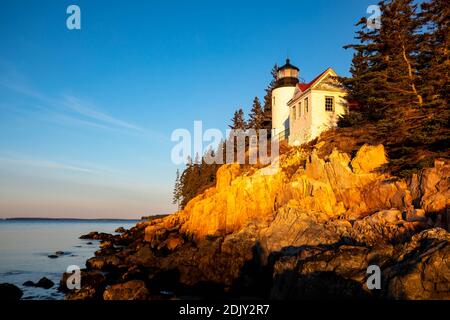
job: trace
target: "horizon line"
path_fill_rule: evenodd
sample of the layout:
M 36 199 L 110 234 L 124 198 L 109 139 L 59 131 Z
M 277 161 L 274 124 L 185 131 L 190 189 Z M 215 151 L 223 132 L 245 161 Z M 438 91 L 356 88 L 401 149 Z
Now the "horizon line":
M 144 216 L 140 218 L 133 218 L 135 219 L 129 218 L 79 218 L 67 217 L 69 218 L 61 217 L 12 217 L 0 218 L 0 220 L 4 220 L 2 221 L 9 220 L 75 220 L 96 221 L 102 220 L 107 221 L 138 221 L 143 220 L 148 216 Z

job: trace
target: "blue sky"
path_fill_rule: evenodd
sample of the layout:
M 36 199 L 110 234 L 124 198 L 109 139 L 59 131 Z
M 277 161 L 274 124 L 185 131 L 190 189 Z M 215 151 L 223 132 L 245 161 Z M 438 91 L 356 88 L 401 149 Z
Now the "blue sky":
M 0 9 L 0 217 L 29 216 L 103 218 L 137 218 L 143 215 L 172 212 L 171 195 L 176 166 L 171 162 L 170 151 L 175 144 L 169 140 L 172 131 L 178 128 L 193 129 L 194 120 L 202 120 L 204 128 L 225 129 L 235 109 L 241 107 L 248 111 L 255 96 L 263 97 L 273 63 L 283 63 L 287 55 L 300 69 L 301 77 L 308 81 L 331 65 L 338 74 L 347 75 L 352 54 L 341 47 L 354 41 L 354 24 L 374 1 L 364 0 L 328 1 L 106 1 L 95 0 L 49 1 L 1 0 Z M 67 30 L 66 25 L 66 9 L 71 3 L 81 7 L 81 30 Z

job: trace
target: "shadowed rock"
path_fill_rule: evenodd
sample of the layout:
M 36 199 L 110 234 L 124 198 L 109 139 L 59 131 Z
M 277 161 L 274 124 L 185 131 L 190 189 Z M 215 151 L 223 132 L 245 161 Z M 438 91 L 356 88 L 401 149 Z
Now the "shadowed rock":
M 6 283 L 1 283 L 0 286 L 0 300 L 4 301 L 15 300 L 20 300 L 20 299 L 23 295 L 23 293 L 21 289 L 20 289 L 16 286 L 12 284 Z
M 103 294 L 103 300 L 144 300 L 148 299 L 149 295 L 149 291 L 146 287 L 144 282 L 140 280 L 132 280 L 122 284 L 118 284 L 107 287 Z

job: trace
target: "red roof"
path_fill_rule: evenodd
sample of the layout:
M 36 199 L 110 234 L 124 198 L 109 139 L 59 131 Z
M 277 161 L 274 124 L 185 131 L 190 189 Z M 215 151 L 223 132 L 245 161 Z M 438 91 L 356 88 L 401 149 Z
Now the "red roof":
M 326 70 L 320 74 L 310 82 L 308 83 L 301 83 L 297 84 L 297 87 L 303 92 L 305 91 L 313 85 L 320 77 L 326 73 L 329 69 Z

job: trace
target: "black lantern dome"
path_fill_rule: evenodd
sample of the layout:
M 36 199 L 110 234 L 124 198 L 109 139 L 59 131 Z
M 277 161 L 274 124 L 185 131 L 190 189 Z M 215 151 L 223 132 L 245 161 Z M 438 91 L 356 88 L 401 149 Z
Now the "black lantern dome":
M 286 59 L 286 64 L 278 68 L 277 73 L 277 82 L 276 80 L 275 88 L 279 87 L 294 86 L 298 83 L 299 83 L 299 69 L 295 66 L 291 64 L 289 59 Z

